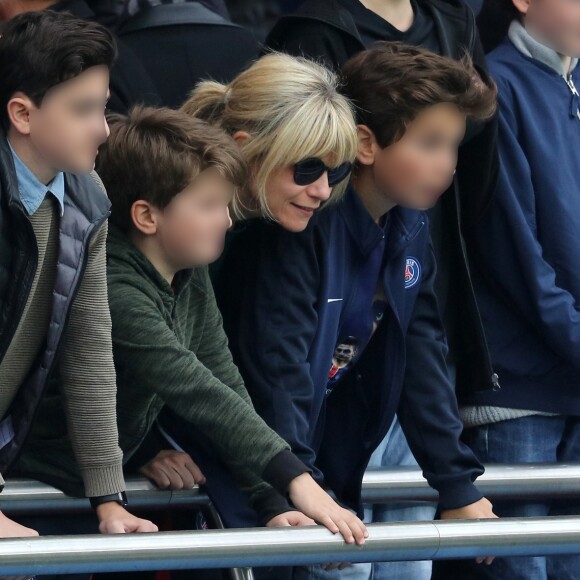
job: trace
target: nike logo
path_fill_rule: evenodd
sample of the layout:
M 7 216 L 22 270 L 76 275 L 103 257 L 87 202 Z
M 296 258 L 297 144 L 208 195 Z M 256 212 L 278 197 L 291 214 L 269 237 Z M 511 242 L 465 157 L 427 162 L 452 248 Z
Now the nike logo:
M 344 299 L 340 298 L 335 298 L 333 299 L 328 299 L 327 301 L 328 303 L 341 301 Z

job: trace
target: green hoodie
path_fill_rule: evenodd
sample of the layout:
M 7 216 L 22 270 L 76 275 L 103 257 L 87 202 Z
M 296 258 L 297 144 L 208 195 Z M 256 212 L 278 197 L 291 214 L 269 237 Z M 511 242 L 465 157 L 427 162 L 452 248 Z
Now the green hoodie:
M 117 411 L 120 445 L 127 461 L 144 441 L 164 405 L 206 434 L 233 472 L 240 486 L 251 493 L 253 502 L 265 520 L 290 507 L 279 494 L 286 495 L 290 480 L 308 470 L 289 450 L 288 444 L 269 428 L 254 410 L 240 374 L 232 359 L 206 266 L 177 273 L 172 288 L 151 263 L 124 234 L 111 224 L 107 246 L 109 303 L 111 310 L 114 360 L 117 374 Z M 34 463 L 43 460 L 37 455 L 31 465 L 26 454 L 18 468 L 43 479 L 47 468 L 39 469 Z M 42 423 L 47 430 L 55 418 L 46 416 Z M 75 471 L 71 460 L 69 476 Z M 61 483 L 66 492 L 75 491 Z M 265 481 L 274 485 L 277 493 Z

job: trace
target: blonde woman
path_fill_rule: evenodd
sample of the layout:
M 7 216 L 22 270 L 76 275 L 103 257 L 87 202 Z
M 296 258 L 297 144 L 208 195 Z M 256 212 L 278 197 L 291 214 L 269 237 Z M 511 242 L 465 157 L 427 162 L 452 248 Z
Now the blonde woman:
M 281 54 L 270 54 L 261 58 L 227 85 L 211 81 L 202 82 L 198 85 L 182 108 L 187 113 L 221 126 L 238 142 L 250 167 L 252 176 L 248 186 L 233 209 L 234 216 L 239 219 L 261 216 L 270 218 L 289 231 L 298 232 L 306 228 L 310 219 L 325 203 L 339 199 L 344 192 L 356 153 L 357 143 L 356 128 L 352 108 L 348 100 L 338 92 L 338 81 L 335 74 L 314 62 Z
M 270 54 L 257 61 L 228 85 L 211 81 L 201 82 L 181 109 L 186 113 L 203 119 L 226 130 L 237 142 L 250 169 L 250 177 L 246 186 L 231 206 L 237 224 L 228 237 L 226 252 L 234 245 L 238 228 L 243 229 L 245 220 L 256 218 L 293 232 L 300 232 L 306 228 L 310 219 L 324 204 L 339 200 L 345 190 L 357 149 L 357 137 L 353 111 L 349 101 L 338 92 L 338 81 L 333 73 L 313 62 L 280 54 Z M 255 526 L 259 523 L 244 494 L 234 485 L 230 475 L 203 444 L 203 434 L 193 431 L 191 426 L 174 413 L 164 412 L 159 421 L 162 432 L 169 441 L 177 441 L 203 469 L 208 482 L 206 488 L 227 527 Z M 307 517 L 295 513 L 291 517 L 275 518 L 268 525 L 301 525 L 315 523 Z M 281 578 L 279 569 L 275 576 Z

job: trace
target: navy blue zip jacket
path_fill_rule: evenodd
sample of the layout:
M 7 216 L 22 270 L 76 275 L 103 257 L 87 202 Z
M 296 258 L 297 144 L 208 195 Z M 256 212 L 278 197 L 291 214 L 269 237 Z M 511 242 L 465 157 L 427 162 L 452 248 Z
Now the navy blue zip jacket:
M 500 117 L 499 138 L 501 164 L 498 186 L 491 206 L 476 235 L 477 254 L 473 261 L 480 275 L 477 292 L 494 365 L 502 379 L 502 390 L 495 392 L 473 394 L 463 402 L 568 414 L 580 414 L 580 100 L 576 87 L 580 87 L 580 64 L 567 78 L 549 66 L 520 52 L 509 39 L 489 55 L 488 63 L 499 90 Z
M 354 190 L 350 189 L 342 202 L 319 212 L 304 233 L 290 233 L 272 222 L 256 219 L 240 224 L 230 235 L 224 255 L 215 271 L 214 284 L 234 357 L 258 412 L 291 446 L 293 451 L 318 474 L 344 504 L 361 513 L 360 494 L 362 478 L 372 452 L 382 440 L 397 412 L 407 439 L 430 485 L 439 491 L 441 508 L 449 509 L 468 505 L 482 497 L 472 482 L 484 469 L 459 439 L 463 427 L 458 416 L 456 398 L 445 367 L 446 346 L 433 287 L 436 272 L 425 213 L 395 207 L 390 213 L 382 275 L 387 306 L 378 328 L 355 365 L 327 396 L 327 382 L 335 346 L 341 337 L 341 318 L 349 303 L 356 301 L 357 277 L 373 249 L 380 243 L 384 231 L 377 226 Z M 413 267 L 405 279 L 409 259 Z M 405 367 L 407 358 L 414 363 Z
M 450 360 L 455 368 L 455 385 L 458 393 L 498 388 L 498 377 L 492 367 L 482 323 L 475 296 L 464 236 L 476 226 L 489 205 L 497 177 L 498 159 L 496 142 L 497 122 L 495 118 L 484 125 L 468 121 L 465 138 L 458 152 L 457 173 L 453 182 L 430 213 L 430 222 L 435 254 L 438 265 L 438 279 L 436 289 L 450 349 Z M 305 0 L 295 13 L 283 16 L 269 34 L 266 45 L 271 49 L 320 61 L 333 70 L 338 70 L 352 57 L 367 48 L 358 30 L 356 16 L 339 0 Z M 416 0 L 434 26 L 434 38 L 429 38 L 429 44 L 439 45 L 441 55 L 458 60 L 469 52 L 482 78 L 488 78 L 485 56 L 480 42 L 473 13 L 463 0 Z M 385 28 L 384 40 L 395 40 Z

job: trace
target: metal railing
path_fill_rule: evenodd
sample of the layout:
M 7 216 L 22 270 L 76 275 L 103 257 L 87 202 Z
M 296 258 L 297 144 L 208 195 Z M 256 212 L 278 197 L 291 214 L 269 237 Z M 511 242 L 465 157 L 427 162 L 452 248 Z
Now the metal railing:
M 580 464 L 520 464 L 518 465 L 486 465 L 484 474 L 476 481 L 478 489 L 486 496 L 493 499 L 535 499 L 576 498 L 580 497 Z M 438 495 L 436 491 L 429 487 L 418 468 L 409 467 L 384 470 L 368 470 L 363 478 L 363 498 L 366 503 L 378 503 L 405 500 L 437 501 Z
M 6 481 L 4 490 L 0 495 L 0 504 L 5 512 L 12 514 L 32 513 L 39 514 L 56 512 L 63 513 L 90 511 L 90 505 L 87 499 L 68 496 L 61 491 L 49 485 L 37 481 L 26 479 L 10 479 Z M 184 506 L 196 508 L 206 506 L 209 502 L 208 496 L 196 486 L 192 489 L 184 490 L 160 490 L 145 478 L 126 478 L 128 500 L 133 509 L 164 509 Z
M 334 561 L 364 562 L 371 561 L 431 560 L 449 558 L 474 558 L 480 556 L 513 556 L 571 554 L 580 552 L 580 517 L 547 517 L 468 521 L 446 521 L 374 524 L 369 526 L 370 535 L 364 546 L 348 545 L 322 527 L 231 530 L 146 534 L 45 537 L 0 540 L 1 574 L 70 573 L 237 567 L 277 566 L 324 563 Z
M 216 530 L 200 532 L 168 532 L 120 536 L 66 536 L 0 540 L 0 574 L 34 574 L 206 568 L 233 568 L 231 576 L 240 580 L 253 578 L 249 566 L 291 565 L 337 561 L 376 561 L 535 555 L 580 553 L 580 517 L 560 517 L 556 518 L 530 518 L 472 521 L 447 521 L 377 524 L 369 526 L 370 537 L 364 547 L 349 546 L 323 528 L 228 530 Z M 540 465 L 490 465 L 477 483 L 481 491 L 491 499 L 506 498 L 576 498 L 580 496 L 580 464 Z M 89 510 L 88 500 L 68 496 L 51 486 L 30 480 L 18 479 L 9 481 L 0 497 L 3 511 L 16 514 L 31 513 L 39 514 L 81 512 Z M 397 468 L 386 470 L 368 470 L 363 481 L 363 500 L 368 503 L 386 503 L 396 501 L 437 501 L 437 493 L 429 487 L 417 468 Z M 197 487 L 189 490 L 159 490 L 146 479 L 128 478 L 126 488 L 133 509 L 211 508 L 208 497 Z
M 478 487 L 484 495 L 493 499 L 502 499 L 523 497 L 527 499 L 580 497 L 580 464 L 537 465 L 527 464 L 523 465 L 487 465 L 485 474 L 477 480 Z M 29 480 L 16 479 L 8 481 L 0 499 L 3 510 L 11 514 L 86 511 L 90 509 L 87 499 L 69 497 L 62 492 L 48 485 Z M 418 468 L 398 468 L 386 470 L 369 470 L 365 475 L 362 488 L 364 501 L 368 503 L 386 503 L 396 501 L 437 501 L 437 492 L 429 487 Z M 208 504 L 208 498 L 196 485 L 195 489 L 170 491 L 158 489 L 146 479 L 127 478 L 127 492 L 131 507 L 135 509 L 162 509 L 187 506 L 197 508 Z

